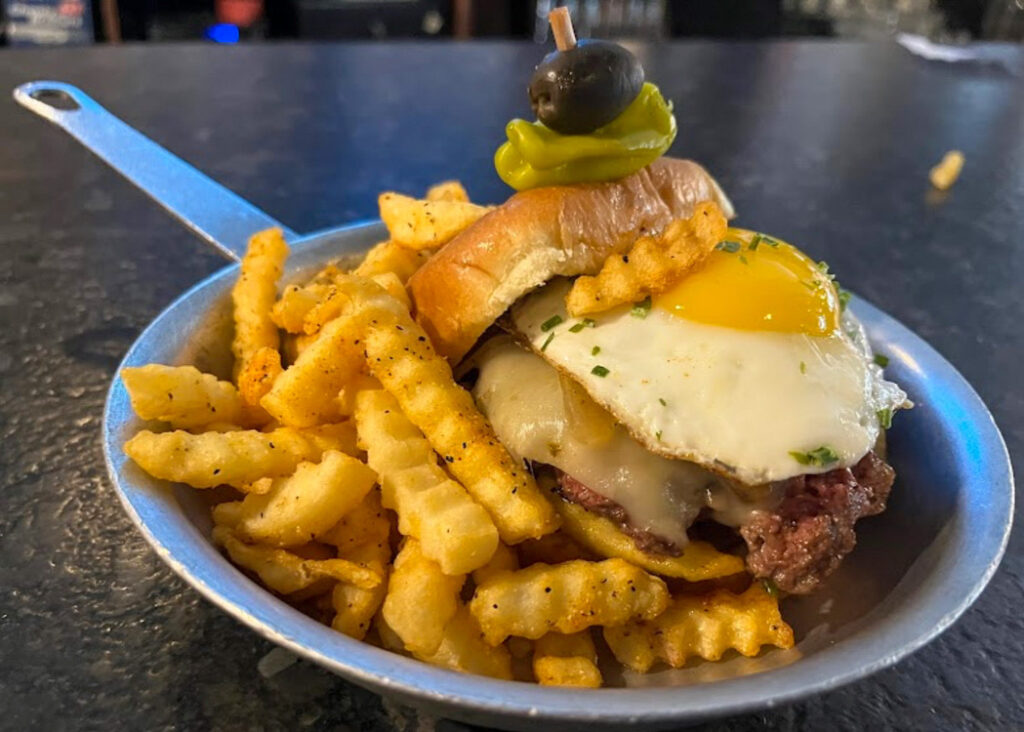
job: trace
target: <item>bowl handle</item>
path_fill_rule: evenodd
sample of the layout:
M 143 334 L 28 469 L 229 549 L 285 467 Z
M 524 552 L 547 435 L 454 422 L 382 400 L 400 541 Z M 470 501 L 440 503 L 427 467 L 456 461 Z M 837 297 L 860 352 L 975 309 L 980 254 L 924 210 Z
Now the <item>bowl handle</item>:
M 117 118 L 76 87 L 62 82 L 38 81 L 20 85 L 12 94 L 18 103 L 60 127 L 149 196 L 203 239 L 231 259 L 239 260 L 244 253 L 249 237 L 256 231 L 279 226 L 288 240 L 298 238 L 295 233 Z

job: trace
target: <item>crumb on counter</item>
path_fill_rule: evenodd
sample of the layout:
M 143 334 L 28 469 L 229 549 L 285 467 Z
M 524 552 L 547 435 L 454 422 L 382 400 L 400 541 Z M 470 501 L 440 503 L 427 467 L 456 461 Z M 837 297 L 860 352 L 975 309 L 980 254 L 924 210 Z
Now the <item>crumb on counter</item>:
M 945 191 L 952 187 L 960 175 L 965 159 L 963 153 L 957 150 L 953 150 L 946 153 L 942 160 L 930 172 L 929 176 L 931 183 L 935 188 Z

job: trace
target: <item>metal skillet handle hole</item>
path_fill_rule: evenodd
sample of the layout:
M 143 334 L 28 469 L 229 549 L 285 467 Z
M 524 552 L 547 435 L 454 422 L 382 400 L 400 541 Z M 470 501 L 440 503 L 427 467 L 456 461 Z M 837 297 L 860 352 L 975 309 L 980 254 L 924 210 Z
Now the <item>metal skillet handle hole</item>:
M 43 88 L 32 92 L 30 96 L 34 99 L 56 109 L 66 111 L 75 111 L 80 109 L 78 102 L 65 91 L 57 89 L 47 89 Z

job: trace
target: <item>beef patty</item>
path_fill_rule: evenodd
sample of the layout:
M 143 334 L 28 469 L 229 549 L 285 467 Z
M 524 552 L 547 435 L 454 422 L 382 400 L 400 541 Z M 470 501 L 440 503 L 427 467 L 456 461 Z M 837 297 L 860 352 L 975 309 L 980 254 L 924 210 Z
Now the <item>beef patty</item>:
M 857 543 L 853 525 L 862 517 L 879 514 L 884 510 L 895 476 L 895 470 L 873 452 L 869 453 L 851 468 L 836 469 L 822 474 L 798 476 L 787 481 L 785 498 L 774 511 L 755 511 L 739 531 L 748 545 L 747 565 L 754 576 L 771 579 L 782 590 L 797 594 L 805 594 L 815 589 L 823 579 L 833 572 Z
M 755 577 L 770 579 L 783 591 L 803 595 L 813 590 L 838 567 L 842 559 L 854 548 L 856 541 L 854 526 L 858 519 L 883 512 L 895 475 L 893 469 L 872 451 L 855 465 L 819 474 L 798 476 L 783 482 L 785 496 L 775 510 L 755 510 L 738 530 L 748 546 L 747 567 Z M 599 494 L 567 474 L 559 473 L 559 492 L 562 497 L 612 521 L 644 551 L 675 556 L 681 553 L 680 547 L 667 539 L 632 525 L 627 512 L 620 504 Z

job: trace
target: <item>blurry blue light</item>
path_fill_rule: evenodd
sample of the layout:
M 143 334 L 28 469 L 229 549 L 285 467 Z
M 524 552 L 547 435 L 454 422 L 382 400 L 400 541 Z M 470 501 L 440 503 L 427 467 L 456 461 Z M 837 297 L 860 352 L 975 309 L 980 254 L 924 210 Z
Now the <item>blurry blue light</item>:
M 236 25 L 225 23 L 218 23 L 211 26 L 206 30 L 205 34 L 208 39 L 217 43 L 238 43 L 240 36 L 239 30 Z

